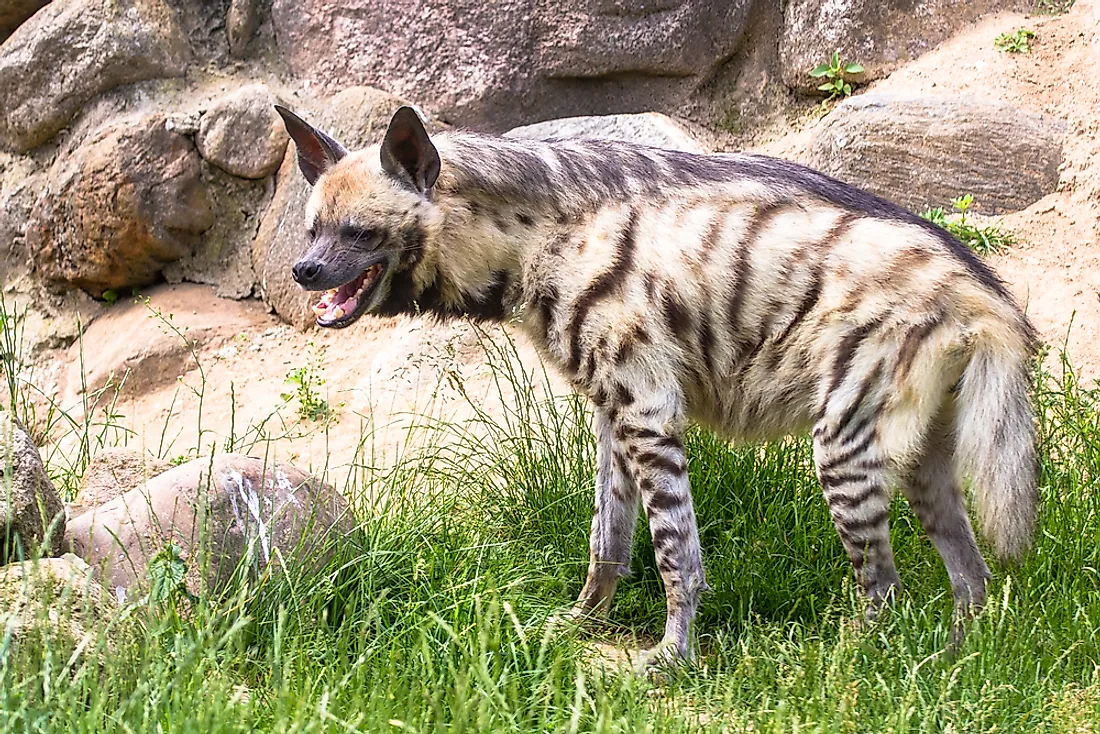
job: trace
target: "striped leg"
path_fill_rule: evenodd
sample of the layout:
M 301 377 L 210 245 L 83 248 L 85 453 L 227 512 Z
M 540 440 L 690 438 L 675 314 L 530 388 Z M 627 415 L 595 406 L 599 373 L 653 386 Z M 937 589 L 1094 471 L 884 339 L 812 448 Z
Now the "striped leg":
M 643 655 L 643 666 L 663 658 L 688 659 L 692 656 L 691 629 L 701 592 L 706 589 L 698 532 L 691 498 L 682 436 L 684 423 L 678 400 L 655 389 L 650 399 L 633 404 L 618 419 L 614 433 L 626 457 L 629 472 L 639 489 L 651 531 L 657 563 L 666 594 L 667 614 L 664 636 L 659 646 Z
M 858 580 L 870 601 L 868 616 L 873 616 L 884 603 L 889 600 L 900 586 L 890 543 L 888 522 L 890 498 L 888 491 L 884 459 L 876 441 L 876 428 L 873 420 L 829 424 L 827 417 L 815 427 L 813 447 L 818 476 L 835 525 L 851 561 Z
M 944 563 L 950 578 L 957 611 L 960 615 L 965 615 L 981 607 L 985 602 L 986 586 L 991 574 L 978 548 L 969 520 L 954 466 L 954 446 L 950 431 L 941 422 L 933 425 L 929 433 L 921 458 L 901 483 L 902 490 Z
M 595 507 L 590 540 L 590 563 L 585 583 L 574 610 L 579 615 L 606 614 L 620 578 L 628 573 L 638 511 L 638 494 L 634 480 L 627 474 L 625 456 L 615 442 L 612 425 L 604 409 L 598 407 L 595 412 L 595 426 L 597 441 L 597 462 Z

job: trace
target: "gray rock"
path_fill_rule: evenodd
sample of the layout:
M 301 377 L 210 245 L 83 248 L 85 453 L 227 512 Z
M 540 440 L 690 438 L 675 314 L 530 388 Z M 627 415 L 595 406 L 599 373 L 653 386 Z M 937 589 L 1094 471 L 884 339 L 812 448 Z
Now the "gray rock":
M 962 27 L 988 13 L 1008 10 L 1031 11 L 1035 0 L 912 0 L 903 3 L 872 0 L 789 0 L 785 5 L 783 30 L 780 42 L 780 60 L 782 79 L 789 87 L 812 93 L 822 80 L 811 78 L 808 72 L 819 64 L 827 62 L 834 51 L 838 50 L 843 61 L 860 63 L 866 71 L 855 77 L 855 81 L 868 81 L 884 77 L 895 69 L 931 49 Z
M 814 133 L 803 161 L 810 166 L 882 196 L 915 211 L 949 204 L 951 198 L 971 192 L 981 213 L 993 214 L 1022 209 L 1057 188 L 1065 121 L 1022 111 L 1008 103 L 969 97 L 930 97 L 869 93 L 847 99 L 836 107 Z
M 202 117 L 195 142 L 202 157 L 232 175 L 248 179 L 260 179 L 277 172 L 290 137 L 274 109 L 277 99 L 264 84 L 256 84 L 242 88 L 215 101 Z
M 0 0 L 0 39 L 13 31 L 21 24 L 33 15 L 38 10 L 47 4 L 51 0 Z
M 230 54 L 238 59 L 244 56 L 248 45 L 256 31 L 259 21 L 260 12 L 257 0 L 231 0 L 226 17 L 226 31 Z
M 506 137 L 541 140 L 577 138 L 618 140 L 656 147 L 695 153 L 709 152 L 697 141 L 675 120 L 661 113 L 648 112 L 644 113 L 562 118 L 515 128 L 505 133 Z
M 662 0 L 633 4 L 618 0 L 565 0 L 555 3 L 533 0 L 470 3 L 463 0 L 349 0 L 337 4 L 323 0 L 273 0 L 272 19 L 280 52 L 297 75 L 317 82 L 329 93 L 350 84 L 374 85 L 406 98 L 423 100 L 450 122 L 499 130 L 534 121 L 572 115 L 679 109 L 696 98 L 730 64 L 745 65 L 754 33 L 748 33 L 765 16 L 774 16 L 773 26 L 779 23 L 780 4 L 763 0 Z
M 151 478 L 171 469 L 173 465 L 146 452 L 119 447 L 102 448 L 92 457 L 81 479 L 79 490 L 74 504 L 69 508 L 75 515 L 79 508 L 89 509 L 105 503 L 133 489 Z
M 23 152 L 47 141 L 70 121 L 87 101 L 104 91 L 120 85 L 149 79 L 182 76 L 191 57 L 189 46 L 170 9 L 160 0 L 55 0 L 18 28 L 0 47 L 0 122 L 0 145 Z
M 51 282 L 79 287 L 98 297 L 105 290 L 153 283 L 166 265 L 193 251 L 201 234 L 214 223 L 210 200 L 199 179 L 201 161 L 190 138 L 168 131 L 163 115 L 156 114 L 135 120 L 123 120 L 97 132 L 68 155 L 60 156 L 49 173 L 49 193 L 38 198 L 27 227 L 27 242 L 41 276 Z
M 293 563 L 310 568 L 323 563 L 333 535 L 347 533 L 355 526 L 346 501 L 331 488 L 295 467 L 236 454 L 224 454 L 212 458 L 201 458 L 181 465 L 70 521 L 67 537 L 74 552 L 94 567 L 102 567 L 111 588 L 131 597 L 145 583 L 149 560 L 168 543 L 178 545 L 190 568 L 187 581 L 192 593 L 220 592 L 240 567 L 254 577 L 272 564 Z
M 55 555 L 60 551 L 66 525 L 64 509 L 58 492 L 48 477 L 38 450 L 25 430 L 10 413 L 0 411 L 0 507 L 3 511 L 0 520 L 0 562 L 22 557 L 29 558 L 39 552 L 43 555 Z
M 291 267 L 304 251 L 306 244 L 304 214 L 310 188 L 298 168 L 295 148 L 290 145 L 277 176 L 275 195 L 262 220 L 252 248 L 253 267 L 258 277 L 262 297 L 280 317 L 299 328 L 304 328 L 315 323 L 310 307 L 312 299 L 291 277 Z M 299 111 L 309 122 L 331 134 L 351 150 L 380 141 L 393 114 L 405 102 L 380 90 L 364 87 L 347 89 L 328 100 L 318 114 Z

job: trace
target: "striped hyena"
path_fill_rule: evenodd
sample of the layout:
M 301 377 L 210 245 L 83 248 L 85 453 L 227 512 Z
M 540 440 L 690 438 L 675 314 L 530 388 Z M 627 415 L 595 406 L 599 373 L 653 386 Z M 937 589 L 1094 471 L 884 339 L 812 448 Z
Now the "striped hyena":
M 302 288 L 325 293 L 314 308 L 319 326 L 343 328 L 364 314 L 421 313 L 516 321 L 546 359 L 594 404 L 597 458 L 589 572 L 576 608 L 579 613 L 604 612 L 629 564 L 639 501 L 647 515 L 668 605 L 662 655 L 689 656 L 689 628 L 705 583 L 682 436 L 689 420 L 736 438 L 770 438 L 810 430 L 817 472 L 831 515 L 873 611 L 900 586 L 888 535 L 889 488 L 899 485 L 944 561 L 960 611 L 982 605 L 990 573 L 976 544 L 960 485 L 963 473 L 971 478 L 984 534 L 1002 559 L 1018 557 L 1029 545 L 1037 504 L 1033 410 L 1027 393 L 1034 334 L 997 277 L 947 232 L 876 196 L 790 162 L 754 155 L 696 155 L 607 141 L 534 142 L 452 133 L 429 137 L 415 111 L 404 107 L 395 114 L 380 146 L 353 153 L 283 108 L 279 110 L 298 149 L 300 168 L 314 189 L 307 210 L 310 245 L 292 271 Z

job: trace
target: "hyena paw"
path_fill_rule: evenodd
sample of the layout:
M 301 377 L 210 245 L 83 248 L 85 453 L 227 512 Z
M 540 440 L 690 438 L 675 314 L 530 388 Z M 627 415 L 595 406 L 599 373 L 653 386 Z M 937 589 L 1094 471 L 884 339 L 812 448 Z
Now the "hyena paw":
M 638 675 L 649 676 L 657 675 L 671 668 L 685 665 L 692 662 L 692 656 L 688 648 L 677 641 L 670 641 L 664 640 L 656 646 L 639 652 L 635 664 L 635 670 Z

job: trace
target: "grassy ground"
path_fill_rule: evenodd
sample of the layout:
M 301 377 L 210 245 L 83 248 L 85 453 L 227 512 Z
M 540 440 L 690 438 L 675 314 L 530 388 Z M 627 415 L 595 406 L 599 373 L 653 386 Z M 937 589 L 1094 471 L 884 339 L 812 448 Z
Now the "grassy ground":
M 849 566 L 815 485 L 807 440 L 734 448 L 701 431 L 689 438 L 690 467 L 711 591 L 704 597 L 699 623 L 701 662 L 658 683 L 624 673 L 594 651 L 593 641 L 627 645 L 659 636 L 664 615 L 662 590 L 643 525 L 632 571 L 612 609 L 612 625 L 592 635 L 548 629 L 545 620 L 578 593 L 586 565 L 593 448 L 583 407 L 576 401 L 521 400 L 514 413 L 464 436 L 452 425 L 431 428 L 449 439 L 391 469 L 360 467 L 346 492 L 359 500 L 358 530 L 335 541 L 335 555 L 321 575 L 282 574 L 242 582 L 229 599 L 127 606 L 82 652 L 53 632 L 17 646 L 0 637 L 0 732 L 164 732 L 765 731 L 1091 732 L 1100 720 L 1098 541 L 1100 537 L 1100 416 L 1097 394 L 1078 387 L 1069 373 L 1059 380 L 1041 379 L 1043 508 L 1034 552 L 1017 569 L 995 567 L 990 606 L 970 627 L 961 649 L 949 655 L 950 601 L 946 574 L 912 514 L 900 501 L 894 508 L 893 537 L 905 591 L 895 609 L 870 626 L 852 624 L 861 615 Z

